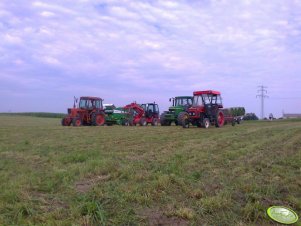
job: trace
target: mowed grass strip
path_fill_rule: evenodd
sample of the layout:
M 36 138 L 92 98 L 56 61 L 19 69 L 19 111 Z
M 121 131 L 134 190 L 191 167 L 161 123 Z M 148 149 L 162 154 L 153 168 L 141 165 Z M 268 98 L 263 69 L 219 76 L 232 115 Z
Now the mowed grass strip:
M 301 121 L 245 122 L 234 127 L 228 125 L 219 129 L 211 127 L 207 130 L 198 128 L 184 129 L 176 126 L 166 127 L 127 127 L 115 126 L 93 127 L 61 127 L 59 119 L 55 119 L 14 116 L 0 116 L 0 225 L 176 225 L 276 225 L 266 215 L 266 209 L 272 205 L 285 205 L 300 213 L 301 207 Z

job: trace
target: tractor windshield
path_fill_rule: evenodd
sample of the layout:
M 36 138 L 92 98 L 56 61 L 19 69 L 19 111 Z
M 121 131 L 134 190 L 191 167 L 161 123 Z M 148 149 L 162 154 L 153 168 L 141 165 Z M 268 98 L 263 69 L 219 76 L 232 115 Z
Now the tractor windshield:
M 188 98 L 176 98 L 175 101 L 175 106 L 180 106 L 191 105 L 192 104 L 192 100 Z
M 220 97 L 220 95 L 208 94 L 202 94 L 203 100 L 205 104 L 213 104 L 222 105 L 221 95 Z
M 88 109 L 98 108 L 102 108 L 102 102 L 101 100 L 85 99 L 80 99 L 79 106 L 79 108 Z
M 146 111 L 150 113 L 158 113 L 159 112 L 158 105 L 156 104 L 148 104 Z
M 194 96 L 193 98 L 193 102 L 192 106 L 200 106 L 204 104 L 203 101 L 202 96 Z
M 210 104 L 212 99 L 212 95 L 206 94 L 202 94 L 203 100 L 205 104 Z

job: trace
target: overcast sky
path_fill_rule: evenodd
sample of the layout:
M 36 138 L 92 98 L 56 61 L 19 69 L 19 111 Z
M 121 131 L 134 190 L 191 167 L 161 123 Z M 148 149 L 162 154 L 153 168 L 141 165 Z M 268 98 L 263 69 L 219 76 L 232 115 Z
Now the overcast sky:
M 178 1 L 150 0 L 53 0 L 49 1 L 11 0 L 0 0 L 0 112 L 42 111 L 49 112 L 64 112 L 73 105 L 73 96 L 89 95 L 102 97 L 106 102 L 121 106 L 135 100 L 140 103 L 157 101 L 161 110 L 166 110 L 169 105 L 168 98 L 177 95 L 190 95 L 193 91 L 210 89 L 222 91 L 224 107 L 245 106 L 248 112 L 254 112 L 260 117 L 260 101 L 256 96 L 259 85 L 266 85 L 270 98 L 266 100 L 266 115 L 271 112 L 280 117 L 283 110 L 287 113 L 301 112 L 301 0 L 182 0 Z

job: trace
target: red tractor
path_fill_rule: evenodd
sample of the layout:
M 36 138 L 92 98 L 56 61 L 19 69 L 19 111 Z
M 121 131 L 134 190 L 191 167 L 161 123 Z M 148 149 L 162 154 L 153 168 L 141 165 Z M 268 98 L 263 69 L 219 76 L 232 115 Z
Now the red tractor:
M 140 105 L 136 103 L 132 103 L 130 104 L 125 106 L 124 108 L 128 113 L 129 121 L 129 125 L 133 126 L 134 125 L 140 124 L 140 126 L 145 126 L 149 124 L 149 123 L 153 126 L 157 126 L 159 121 L 159 109 L 157 104 L 153 103 L 142 104 Z
M 183 128 L 188 128 L 190 124 L 200 127 L 207 128 L 211 125 L 215 125 L 217 127 L 221 127 L 227 122 L 232 122 L 232 126 L 234 121 L 234 117 L 230 115 L 224 113 L 221 96 L 220 92 L 209 90 L 204 91 L 195 91 L 193 94 L 193 102 L 192 107 L 189 108 L 187 112 L 181 112 L 179 116 Z
M 105 116 L 102 101 L 104 100 L 103 99 L 96 97 L 80 97 L 79 103 L 77 108 L 76 106 L 77 101 L 76 97 L 74 100 L 74 104 L 73 108 L 69 108 L 68 110 L 68 114 L 67 116 L 63 118 L 61 122 L 63 126 L 70 126 L 71 124 L 74 126 L 88 125 L 97 126 L 101 126 L 105 124 Z

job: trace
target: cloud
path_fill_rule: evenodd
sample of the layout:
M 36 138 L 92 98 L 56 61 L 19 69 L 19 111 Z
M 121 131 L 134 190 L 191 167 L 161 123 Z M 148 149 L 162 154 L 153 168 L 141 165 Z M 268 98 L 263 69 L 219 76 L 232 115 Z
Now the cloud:
M 63 83 L 65 89 L 57 89 L 64 95 L 74 96 L 77 85 L 81 91 L 88 87 L 95 91 L 99 89 L 100 95 L 113 94 L 112 90 L 120 91 L 131 100 L 131 96 L 138 95 L 150 100 L 152 92 L 162 100 L 176 94 L 189 94 L 196 89 L 220 89 L 231 98 L 242 90 L 255 95 L 257 85 L 262 84 L 277 88 L 279 83 L 285 84 L 287 89 L 298 89 L 301 84 L 298 78 L 301 56 L 301 18 L 300 14 L 301 6 L 299 1 L 286 2 L 281 0 L 269 1 L 250 0 L 238 1 L 217 1 L 213 0 L 195 1 L 119 1 L 115 0 L 71 1 L 34 1 L 30 4 L 25 1 L 15 2 L 4 0 L 0 5 L 0 34 L 3 40 L 0 44 L 0 67 L 0 80 L 4 79 L 9 86 L 6 90 L 15 90 L 14 83 L 8 81 L 9 77 L 32 81 L 21 84 L 18 88 L 27 92 L 35 92 L 39 83 L 47 80 L 46 87 L 54 93 L 58 82 Z M 256 99 L 246 96 L 247 102 L 252 102 L 249 107 L 257 110 Z M 111 102 L 118 101 L 117 95 Z

